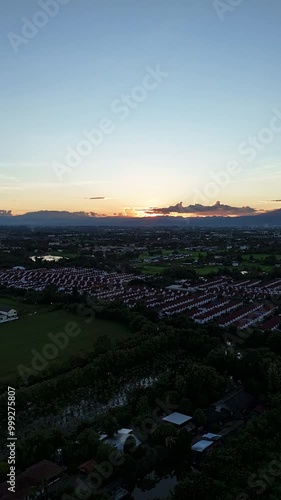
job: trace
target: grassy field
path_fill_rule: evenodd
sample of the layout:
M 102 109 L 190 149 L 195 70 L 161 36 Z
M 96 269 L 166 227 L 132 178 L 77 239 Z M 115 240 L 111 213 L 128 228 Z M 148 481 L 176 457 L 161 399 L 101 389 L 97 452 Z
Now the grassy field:
M 254 261 L 261 261 L 267 258 L 272 256 L 268 254 L 264 254 L 260 253 L 262 254 L 248 254 L 242 256 L 243 260 L 249 261 L 250 260 L 250 256 L 252 255 Z M 276 258 L 279 262 L 281 259 L 281 255 L 276 255 Z
M 37 306 L 28 306 L 32 307 L 33 313 L 26 311 L 20 319 L 12 322 L 0 325 L 0 378 L 6 378 L 16 373 L 18 364 L 22 364 L 30 368 L 33 355 L 31 350 L 35 349 L 41 354 L 43 349 L 46 344 L 53 343 L 48 336 L 49 332 L 55 334 L 65 331 L 66 325 L 70 322 L 75 322 L 77 326 L 81 331 L 76 337 L 69 337 L 68 346 L 63 350 L 59 350 L 58 358 L 63 358 L 80 354 L 89 351 L 93 349 L 95 339 L 99 336 L 103 335 L 107 335 L 113 340 L 127 336 L 127 331 L 125 327 L 114 322 L 96 319 L 87 325 L 83 317 L 63 311 L 57 311 L 49 312 L 35 307 Z M 0 303 L 4 304 L 4 299 L 0 299 Z M 10 305 L 16 305 L 15 301 Z M 38 312 L 34 314 L 37 308 Z
M 78 254 L 76 253 L 62 252 L 56 251 L 58 250 L 51 250 L 49 253 L 50 255 L 63 257 L 68 258 L 73 258 L 78 257 Z
M 12 297 L 0 297 L 0 304 L 2 305 L 6 305 L 10 306 L 18 311 L 19 314 L 25 315 L 33 312 L 38 309 L 38 307 L 31 304 L 28 304 L 22 301 Z M 44 306 L 40 306 L 40 311 L 48 311 L 48 306 L 42 307 Z
M 196 268 L 196 271 L 199 276 L 204 276 L 210 273 L 218 272 L 219 268 L 218 266 L 205 266 L 207 267 Z
M 143 265 L 141 268 L 141 272 L 144 274 L 152 275 L 153 274 L 162 274 L 166 268 L 165 266 L 155 265 Z

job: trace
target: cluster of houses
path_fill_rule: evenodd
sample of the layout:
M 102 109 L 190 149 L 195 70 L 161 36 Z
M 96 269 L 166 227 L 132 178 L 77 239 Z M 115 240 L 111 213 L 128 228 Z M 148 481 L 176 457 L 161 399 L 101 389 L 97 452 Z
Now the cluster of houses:
M 15 268 L 11 270 L 0 270 L 0 284 L 21 289 L 31 289 L 37 291 L 41 291 L 50 285 L 56 285 L 59 289 L 70 293 L 76 288 L 80 292 L 90 292 L 97 288 L 101 289 L 108 287 L 113 287 L 122 283 L 126 283 L 133 279 L 137 278 L 135 275 L 126 273 L 108 273 L 105 271 L 81 268 L 75 268 L 43 269 L 29 270 Z
M 229 296 L 239 294 L 241 296 L 247 297 L 249 299 L 265 299 L 268 295 L 275 296 L 280 295 L 281 291 L 281 278 L 274 279 L 268 282 L 264 282 L 260 279 L 258 280 L 248 279 L 239 281 L 235 281 L 229 278 L 222 278 L 219 281 L 215 280 L 210 283 L 208 281 L 203 285 L 198 286 L 201 290 L 204 286 L 208 288 L 211 286 L 219 293 L 225 293 Z
M 269 319 L 262 325 L 262 329 L 265 331 L 273 331 L 280 330 L 281 328 L 281 315 L 277 315 Z
M 264 408 L 252 394 L 248 393 L 242 386 L 238 388 L 210 406 L 205 410 L 206 422 L 204 427 L 198 427 L 195 423 L 192 416 L 177 412 L 162 415 L 157 425 L 164 424 L 169 424 L 178 430 L 184 430 L 191 435 L 191 447 L 193 466 L 198 467 L 203 457 L 217 447 L 223 445 L 224 441 L 241 427 L 250 417 L 263 413 Z M 69 484 L 69 480 L 66 469 L 60 460 L 56 463 L 44 459 L 16 476 L 16 493 L 8 492 L 6 482 L 0 484 L 0 498 L 4 500 L 30 500 L 34 498 L 42 499 L 57 497 L 62 488 Z M 131 439 L 129 449 L 135 451 L 147 441 L 147 436 L 137 429 L 120 428 L 111 438 L 100 432 L 100 440 L 112 446 L 122 454 L 126 443 Z M 118 480 L 107 482 L 105 488 L 112 500 L 120 500 L 128 496 L 128 492 Z M 97 464 L 94 456 L 77 468 L 77 479 L 81 481 L 90 480 L 91 474 L 95 472 Z M 215 423 L 219 431 L 213 432 L 212 427 Z
M 153 264 L 163 262 L 168 262 L 166 261 L 172 262 L 182 260 L 187 258 L 188 257 L 192 256 L 192 254 L 170 254 L 168 255 L 160 256 L 156 256 L 148 257 L 143 259 L 143 263 L 148 264 Z
M 158 425 L 165 423 L 170 425 L 179 430 L 184 430 L 190 434 L 191 438 L 191 447 L 193 466 L 199 466 L 203 457 L 217 447 L 223 445 L 224 441 L 241 427 L 251 416 L 263 413 L 264 408 L 256 399 L 253 395 L 249 393 L 241 386 L 210 406 L 205 412 L 206 419 L 206 423 L 204 427 L 199 427 L 195 423 L 192 416 L 181 413 L 176 411 L 170 414 L 163 414 L 159 420 Z M 133 441 L 133 446 L 129 448 L 135 450 L 142 446 L 147 439 L 138 429 L 119 429 L 111 439 L 105 434 L 101 433 L 100 440 L 111 445 L 117 449 L 120 453 L 124 453 L 124 446 L 129 436 Z M 77 468 L 81 478 L 89 478 L 94 471 L 96 466 L 96 462 L 94 458 L 82 464 Z M 107 492 L 111 494 L 112 500 L 118 500 L 126 497 L 128 493 L 121 485 L 116 486 L 114 482 L 114 489 L 112 483 L 107 486 Z M 218 429 L 221 429 L 216 433 L 209 431 L 215 423 Z M 152 432 L 156 431 L 157 425 Z
M 233 325 L 237 325 L 241 331 L 242 330 L 255 326 L 263 321 L 266 317 L 271 315 L 274 311 L 276 309 L 273 304 L 268 303 L 267 305 L 261 304 L 255 304 L 248 306 L 242 307 L 237 311 L 230 314 L 218 321 L 218 324 L 223 327 L 227 327 Z
M 213 279 L 203 279 L 197 284 L 192 286 L 188 283 L 182 283 L 163 288 L 155 288 L 145 285 L 144 277 L 128 273 L 109 273 L 101 270 L 78 268 L 62 268 L 58 269 L 46 269 L 26 270 L 22 269 L 0 270 L 0 284 L 25 289 L 32 289 L 41 292 L 46 286 L 54 284 L 62 291 L 70 294 L 75 288 L 81 293 L 86 292 L 93 295 L 98 299 L 104 302 L 119 300 L 130 308 L 134 308 L 140 302 L 147 306 L 156 310 L 160 317 L 182 313 L 186 314 L 196 322 L 202 325 L 212 320 L 222 327 L 235 326 L 241 330 L 258 325 L 265 330 L 274 330 L 280 328 L 279 316 L 272 317 L 277 309 L 277 305 L 267 299 L 274 297 L 278 298 L 281 293 L 281 277 L 265 283 L 258 279 L 254 280 L 247 279 L 236 281 L 229 277 L 221 277 Z M 4 311 L 0 315 L 0 322 L 16 319 L 17 315 L 16 311 Z M 140 284 L 135 285 L 137 279 Z

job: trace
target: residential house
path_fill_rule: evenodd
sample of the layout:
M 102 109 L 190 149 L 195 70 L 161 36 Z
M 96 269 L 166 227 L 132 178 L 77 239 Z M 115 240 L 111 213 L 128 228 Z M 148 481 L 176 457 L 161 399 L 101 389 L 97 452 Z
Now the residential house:
M 113 437 L 104 439 L 103 442 L 104 442 L 113 446 L 119 451 L 120 451 L 122 454 L 124 450 L 124 446 L 128 438 L 128 437 L 132 437 L 134 440 L 134 448 L 137 448 L 142 444 L 140 440 L 133 434 L 133 430 L 131 429 L 121 429 L 116 433 L 115 433 Z
M 221 422 L 221 423 L 232 420 L 240 420 L 244 418 L 247 412 L 251 411 L 255 408 L 258 403 L 254 396 L 249 393 L 242 387 L 235 391 L 229 394 L 222 399 L 216 402 L 209 407 L 207 413 L 207 418 L 209 424 L 216 422 Z
M 64 471 L 64 468 L 48 460 L 44 460 L 36 464 L 35 464 L 22 473 L 16 476 L 15 483 L 16 481 L 16 488 L 15 493 L 8 491 L 8 486 L 6 481 L 0 484 L 0 496 L 1 500 L 31 500 L 35 498 L 39 500 L 48 497 L 47 493 L 58 491 L 58 482 L 61 478 Z
M 18 319 L 18 314 L 16 309 L 9 307 L 11 306 L 1 305 L 0 303 L 0 323 L 2 323 Z
M 195 429 L 195 425 L 190 421 L 192 421 L 192 417 L 181 413 L 175 412 L 163 418 L 162 421 L 168 423 L 172 425 L 178 429 L 185 429 L 190 432 L 191 432 Z

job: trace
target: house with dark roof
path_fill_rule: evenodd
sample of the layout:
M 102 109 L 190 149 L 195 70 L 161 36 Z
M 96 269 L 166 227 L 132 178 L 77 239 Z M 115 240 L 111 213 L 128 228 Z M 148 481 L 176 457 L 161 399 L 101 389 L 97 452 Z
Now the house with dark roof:
M 16 489 L 15 493 L 8 491 L 8 486 L 6 482 L 0 484 L 0 500 L 30 500 L 35 497 L 30 495 L 37 494 L 35 499 L 46 498 L 46 495 L 50 488 L 54 486 L 57 481 L 59 481 L 64 471 L 64 468 L 48 460 L 44 460 L 36 464 L 35 464 L 22 473 L 17 475 L 15 480 L 16 484 Z
M 224 422 L 235 419 L 239 420 L 244 418 L 247 412 L 251 411 L 257 406 L 258 402 L 254 396 L 242 387 L 232 392 L 220 400 L 211 405 L 208 409 L 207 413 L 208 423 L 220 422 Z

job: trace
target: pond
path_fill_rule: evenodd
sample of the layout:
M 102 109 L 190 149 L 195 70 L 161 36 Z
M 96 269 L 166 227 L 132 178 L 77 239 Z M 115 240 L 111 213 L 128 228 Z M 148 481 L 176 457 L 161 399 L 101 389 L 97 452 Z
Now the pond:
M 35 263 L 36 259 L 39 259 L 46 262 L 57 262 L 64 258 L 65 257 L 59 256 L 49 255 L 46 255 L 42 256 L 34 256 L 30 257 Z
M 140 482 L 139 486 L 134 489 L 132 493 L 132 497 L 135 500 L 152 500 L 158 498 L 165 499 L 169 497 L 171 492 L 174 488 L 177 483 L 177 479 L 175 473 L 161 477 L 158 476 L 154 473 L 148 475 Z

